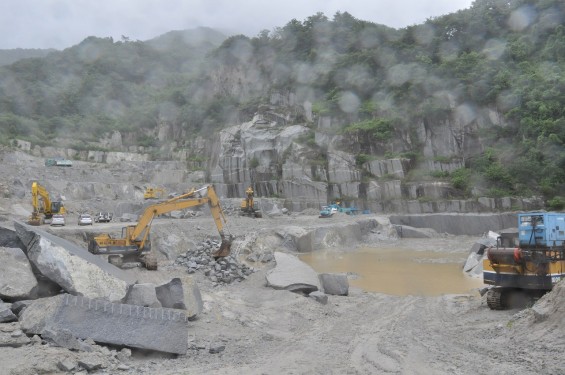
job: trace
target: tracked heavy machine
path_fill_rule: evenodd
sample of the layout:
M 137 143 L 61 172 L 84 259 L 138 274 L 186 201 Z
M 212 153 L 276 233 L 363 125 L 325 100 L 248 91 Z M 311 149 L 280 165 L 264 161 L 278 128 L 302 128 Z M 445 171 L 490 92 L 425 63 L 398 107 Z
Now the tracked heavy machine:
M 147 187 L 145 192 L 144 193 L 144 199 L 159 199 L 164 197 L 165 193 L 165 189 L 163 188 L 159 188 Z
M 124 262 L 141 262 L 149 270 L 157 270 L 157 260 L 155 255 L 151 250 L 150 230 L 154 219 L 160 215 L 173 211 L 208 204 L 222 241 L 219 249 L 212 256 L 216 258 L 229 256 L 231 249 L 232 235 L 224 232 L 225 217 L 221 208 L 219 199 L 212 185 L 208 185 L 197 190 L 193 189 L 187 193 L 165 201 L 148 206 L 140 217 L 137 224 L 124 227 L 120 238 L 112 238 L 107 232 L 96 236 L 89 242 L 88 250 L 92 253 L 108 255 L 108 262 L 120 267 Z
M 31 188 L 32 202 L 33 209 L 32 214 L 28 220 L 29 225 L 39 226 L 43 223 L 49 223 L 55 213 L 63 215 L 67 212 L 62 202 L 63 201 L 53 201 L 50 196 L 46 188 L 34 181 Z
M 240 211 L 241 215 L 246 216 L 257 218 L 261 218 L 262 214 L 258 206 L 258 202 L 254 201 L 254 191 L 251 185 L 245 190 L 246 198 L 241 201 L 240 207 Z
M 488 248 L 487 255 L 483 261 L 483 279 L 485 284 L 494 285 L 487 292 L 487 305 L 494 310 L 501 310 L 534 302 L 547 292 L 551 290 L 556 283 L 565 278 L 565 213 L 530 212 L 518 214 L 518 233 L 517 237 L 502 236 L 498 238 L 497 246 Z

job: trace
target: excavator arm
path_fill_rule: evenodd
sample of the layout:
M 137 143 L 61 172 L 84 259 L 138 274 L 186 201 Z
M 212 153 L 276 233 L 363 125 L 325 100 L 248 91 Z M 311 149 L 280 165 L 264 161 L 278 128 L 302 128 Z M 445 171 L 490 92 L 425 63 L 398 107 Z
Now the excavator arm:
M 220 205 L 220 202 L 212 186 L 210 185 L 200 189 L 194 190 L 161 203 L 148 206 L 139 219 L 137 224 L 129 236 L 132 241 L 141 237 L 146 237 L 145 234 L 149 229 L 154 218 L 158 216 L 169 212 L 208 204 L 210 209 L 220 236 L 224 239 L 224 224 L 226 220 Z M 205 197 L 196 197 L 196 194 L 206 189 L 207 193 Z

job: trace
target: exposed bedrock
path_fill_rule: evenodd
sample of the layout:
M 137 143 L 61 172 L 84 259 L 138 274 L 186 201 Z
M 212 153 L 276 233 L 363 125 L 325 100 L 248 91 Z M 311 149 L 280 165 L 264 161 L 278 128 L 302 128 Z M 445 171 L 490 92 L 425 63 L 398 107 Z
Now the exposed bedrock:
M 408 226 L 418 228 L 430 228 L 439 233 L 446 233 L 454 235 L 479 235 L 491 231 L 499 231 L 503 229 L 512 228 L 516 226 L 516 213 L 500 213 L 496 214 L 434 214 L 412 215 L 391 215 L 389 218 L 391 224 L 399 226 Z

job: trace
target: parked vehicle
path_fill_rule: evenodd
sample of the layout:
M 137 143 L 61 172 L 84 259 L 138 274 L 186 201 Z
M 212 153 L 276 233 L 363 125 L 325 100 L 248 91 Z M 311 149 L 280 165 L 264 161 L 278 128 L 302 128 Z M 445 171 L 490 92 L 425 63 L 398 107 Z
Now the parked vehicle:
M 113 216 L 113 214 L 109 212 L 99 212 L 99 213 L 95 215 L 94 220 L 95 222 L 100 223 L 105 222 L 109 222 L 112 220 Z
M 54 226 L 65 226 L 65 218 L 63 215 L 59 214 L 54 214 L 52 217 L 51 224 L 49 225 Z
M 78 225 L 91 225 L 93 224 L 93 220 L 90 214 L 80 214 L 78 218 Z
M 72 161 L 67 159 L 61 158 L 47 158 L 49 159 L 45 159 L 45 166 L 53 166 L 68 167 L 72 167 Z

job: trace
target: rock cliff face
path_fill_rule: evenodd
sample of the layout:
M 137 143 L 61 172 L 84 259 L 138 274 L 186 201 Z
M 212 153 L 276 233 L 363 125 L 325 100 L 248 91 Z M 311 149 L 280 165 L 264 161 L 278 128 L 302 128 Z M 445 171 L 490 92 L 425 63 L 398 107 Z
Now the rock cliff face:
M 448 180 L 435 177 L 465 166 L 465 160 L 480 153 L 483 148 L 480 136 L 480 129 L 494 125 L 505 126 L 496 112 L 488 109 L 479 109 L 462 106 L 454 109 L 450 119 L 434 123 L 425 119 L 413 126 L 395 130 L 395 135 L 390 142 L 372 143 L 362 137 L 342 133 L 343 122 L 336 119 L 313 116 L 310 102 L 299 103 L 296 95 L 279 93 L 271 97 L 271 105 L 260 109 L 250 121 L 226 128 L 209 138 L 187 136 L 181 126 L 163 122 L 151 132 L 159 147 L 126 146 L 131 136 L 114 132 L 101 139 L 98 146 L 113 151 L 78 151 L 71 148 L 59 149 L 48 147 L 41 148 L 22 142 L 17 147 L 34 155 L 43 157 L 62 156 L 72 159 L 112 165 L 131 163 L 142 176 L 138 183 L 166 185 L 172 190 L 184 191 L 187 184 L 210 182 L 214 184 L 219 195 L 226 198 L 242 198 L 248 185 L 253 185 L 258 197 L 282 198 L 286 208 L 294 211 L 319 207 L 339 198 L 348 206 L 354 206 L 360 209 L 383 212 L 420 213 L 447 212 L 486 212 L 515 209 L 529 210 L 544 207 L 538 199 L 495 199 L 485 198 L 465 199 L 451 185 Z M 416 162 L 400 157 L 391 157 L 386 155 L 400 155 L 418 149 L 422 154 Z M 120 195 L 115 190 L 129 190 L 129 194 L 140 194 L 129 186 L 107 187 L 113 191 L 101 193 Z M 83 194 L 94 195 L 102 194 L 88 185 Z M 483 194 L 477 187 L 473 192 L 478 198 Z M 156 162 L 156 155 L 169 161 Z

